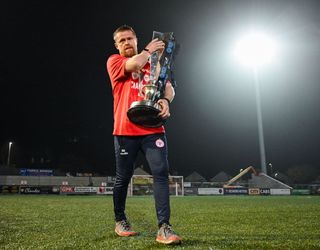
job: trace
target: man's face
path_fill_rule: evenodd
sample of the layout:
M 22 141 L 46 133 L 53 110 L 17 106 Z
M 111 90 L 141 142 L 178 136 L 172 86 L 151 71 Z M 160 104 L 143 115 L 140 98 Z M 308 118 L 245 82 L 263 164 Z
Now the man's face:
M 119 52 L 119 54 L 125 57 L 131 57 L 137 54 L 137 39 L 135 35 L 129 30 L 127 31 L 118 32 L 115 37 L 115 45 Z

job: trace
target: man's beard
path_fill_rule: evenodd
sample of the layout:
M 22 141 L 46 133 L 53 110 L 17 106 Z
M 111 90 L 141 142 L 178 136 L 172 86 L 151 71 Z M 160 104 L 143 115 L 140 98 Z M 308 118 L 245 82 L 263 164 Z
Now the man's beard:
M 131 57 L 137 54 L 137 50 L 135 48 L 131 47 L 128 48 L 123 51 L 123 56 L 127 57 Z

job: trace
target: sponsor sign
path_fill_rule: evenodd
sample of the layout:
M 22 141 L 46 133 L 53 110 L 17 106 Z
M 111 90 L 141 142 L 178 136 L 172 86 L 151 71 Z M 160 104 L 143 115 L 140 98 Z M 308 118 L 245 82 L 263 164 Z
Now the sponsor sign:
M 20 194 L 59 194 L 60 190 L 59 191 L 59 187 L 45 186 L 20 186 Z
M 27 187 L 25 187 L 21 186 L 20 189 L 20 194 L 40 194 L 41 192 L 40 187 L 33 186 Z
M 248 193 L 248 189 L 246 188 L 224 188 L 224 194 L 229 195 L 247 195 Z
M 101 186 L 103 187 L 99 187 L 98 190 L 97 194 L 110 195 L 114 194 L 113 193 L 113 187 L 109 187 Z
M 83 186 L 85 187 L 74 187 L 74 192 L 77 193 L 97 193 L 98 189 L 98 187 L 93 187 L 87 186 L 89 187 Z
M 268 188 L 260 188 L 260 195 L 270 195 L 270 189 Z
M 187 195 L 185 196 L 190 195 L 198 195 L 198 188 L 185 187 L 184 190 L 184 195 Z
M 53 170 L 51 169 L 31 169 L 24 168 L 20 169 L 20 175 L 25 176 L 53 176 Z
M 72 194 L 76 193 L 74 191 L 74 187 L 68 186 L 60 186 L 60 194 Z
M 249 195 L 260 195 L 260 189 L 258 188 L 252 188 L 248 189 L 248 191 Z
M 198 194 L 201 195 L 223 195 L 224 193 L 223 188 L 198 188 Z
M 291 193 L 290 189 L 270 189 L 270 194 L 273 195 L 290 195 Z
M 5 186 L 0 186 L 0 193 L 5 194 L 15 194 L 19 193 L 19 186 L 11 186 L 3 185 Z

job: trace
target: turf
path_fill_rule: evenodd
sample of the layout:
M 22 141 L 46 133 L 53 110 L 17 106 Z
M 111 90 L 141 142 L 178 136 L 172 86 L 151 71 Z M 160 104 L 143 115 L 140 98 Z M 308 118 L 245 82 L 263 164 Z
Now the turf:
M 153 197 L 138 197 L 128 198 L 127 205 L 127 213 L 130 220 L 135 229 L 141 232 L 138 237 L 120 238 L 115 235 L 114 230 L 112 196 L 89 196 L 1 195 L 0 200 L 0 249 L 174 249 L 295 249 L 320 249 L 320 196 L 270 196 L 266 197 L 258 196 L 254 197 L 246 196 L 207 196 L 171 197 L 172 221 L 175 230 L 184 238 L 181 246 L 163 246 L 155 241 L 155 236 L 157 229 Z

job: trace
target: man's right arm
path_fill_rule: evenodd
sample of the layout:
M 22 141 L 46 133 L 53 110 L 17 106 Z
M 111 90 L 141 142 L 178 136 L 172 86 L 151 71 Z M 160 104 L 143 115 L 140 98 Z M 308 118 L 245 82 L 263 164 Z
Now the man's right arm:
M 128 72 L 135 72 L 141 70 L 145 65 L 148 61 L 150 54 L 148 51 L 143 50 L 141 53 L 134 56 L 128 59 L 125 64 L 125 71 Z
M 163 41 L 157 39 L 153 39 L 146 47 L 146 50 L 143 50 L 141 53 L 134 56 L 128 59 L 125 64 L 125 71 L 128 72 L 135 72 L 141 70 L 145 65 L 148 61 L 149 58 L 152 53 L 158 50 L 160 51 L 164 49 L 164 45 L 165 45 Z

